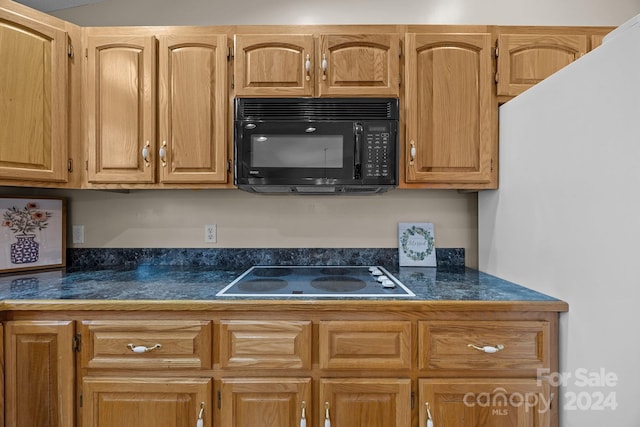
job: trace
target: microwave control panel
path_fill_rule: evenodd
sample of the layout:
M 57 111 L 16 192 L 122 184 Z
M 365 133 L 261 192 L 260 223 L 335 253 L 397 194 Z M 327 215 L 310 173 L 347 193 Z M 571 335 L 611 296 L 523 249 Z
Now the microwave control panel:
M 363 174 L 364 178 L 381 178 L 388 177 L 390 173 L 390 164 L 395 161 L 393 154 L 393 149 L 394 145 L 391 139 L 391 130 L 388 123 L 383 124 L 365 124 L 364 129 L 364 157 Z

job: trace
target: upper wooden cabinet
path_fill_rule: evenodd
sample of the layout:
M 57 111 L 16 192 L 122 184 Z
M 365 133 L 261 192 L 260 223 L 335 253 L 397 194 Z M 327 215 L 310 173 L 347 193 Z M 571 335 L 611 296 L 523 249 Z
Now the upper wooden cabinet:
M 237 34 L 235 44 L 235 91 L 237 96 L 321 96 L 399 96 L 399 53 L 400 43 L 398 34 L 324 34 L 317 37 L 310 34 Z
M 105 30 L 91 29 L 88 38 L 87 94 L 88 120 L 88 182 L 93 183 L 128 183 L 197 184 L 225 183 L 227 178 L 226 135 L 227 39 L 225 35 L 184 35 L 136 36 L 109 34 Z M 156 125 L 159 133 L 156 137 Z
M 497 91 L 498 95 L 516 96 L 577 59 L 588 51 L 589 38 L 586 34 L 579 35 L 561 34 L 517 34 L 504 33 L 498 35 L 497 48 Z
M 476 189 L 497 188 L 497 111 L 493 87 L 492 62 L 492 39 L 490 33 L 410 33 L 406 35 L 405 88 L 405 106 L 403 110 L 406 126 L 406 134 L 404 150 L 405 183 L 434 188 L 463 188 Z
M 68 145 L 67 140 L 67 60 L 68 38 L 66 32 L 4 9 L 0 8 L 0 90 L 0 117 L 3 124 L 0 128 L 0 179 L 54 182 L 63 182 L 67 180 Z

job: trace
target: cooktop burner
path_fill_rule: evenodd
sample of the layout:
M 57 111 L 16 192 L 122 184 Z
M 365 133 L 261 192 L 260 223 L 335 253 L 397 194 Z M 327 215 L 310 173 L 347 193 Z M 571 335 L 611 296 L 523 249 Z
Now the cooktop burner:
M 271 297 L 277 296 L 298 297 L 388 297 L 413 296 L 416 295 L 404 285 L 383 267 L 375 266 L 262 266 L 254 266 L 243 273 L 216 295 L 220 296 Z

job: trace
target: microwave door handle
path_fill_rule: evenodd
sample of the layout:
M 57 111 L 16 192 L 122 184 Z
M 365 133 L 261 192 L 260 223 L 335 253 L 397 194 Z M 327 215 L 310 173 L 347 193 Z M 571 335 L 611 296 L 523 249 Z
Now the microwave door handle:
M 354 179 L 361 179 L 361 157 L 363 130 L 363 126 L 359 123 L 355 123 L 355 135 L 354 158 Z

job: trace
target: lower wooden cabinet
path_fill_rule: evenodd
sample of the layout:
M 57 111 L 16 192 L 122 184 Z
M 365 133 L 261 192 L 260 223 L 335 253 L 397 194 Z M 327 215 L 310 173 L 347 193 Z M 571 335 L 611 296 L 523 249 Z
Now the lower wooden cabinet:
M 263 427 L 286 426 L 300 426 L 303 419 L 308 421 L 308 425 L 312 425 L 311 420 L 312 413 L 318 409 L 312 408 L 311 393 L 311 378 L 226 378 L 221 381 L 220 394 L 221 425 L 227 427 Z
M 112 303 L 106 311 L 70 311 L 68 320 L 59 312 L 0 313 L 3 319 L 0 330 L 3 345 L 4 369 L 4 411 L 0 411 L 0 427 L 275 427 L 324 426 L 327 420 L 332 427 L 414 427 L 427 425 L 427 403 L 435 426 L 532 427 L 558 427 L 557 391 L 540 372 L 557 372 L 557 311 L 424 311 L 408 306 L 401 310 L 362 310 L 356 303 L 348 310 L 345 305 L 328 305 L 317 311 L 264 308 L 246 312 L 244 306 L 224 310 L 138 313 L 114 312 Z
M 113 378 L 87 377 L 83 379 L 82 427 L 192 427 L 197 425 L 198 417 L 202 417 L 203 427 L 212 427 L 212 380 L 208 378 L 171 378 L 158 376 L 141 378 L 119 377 Z
M 412 415 L 411 402 L 411 381 L 407 378 L 364 378 L 360 379 L 352 378 L 320 379 L 320 388 L 318 400 L 321 407 L 320 420 L 329 420 L 331 425 L 338 426 L 363 427 L 410 427 Z
M 505 427 L 509 426 L 544 427 L 550 425 L 551 413 L 550 389 L 547 381 L 532 379 L 424 379 L 419 381 L 420 409 L 420 426 L 427 425 L 427 413 L 431 414 L 434 426 L 459 427 L 477 426 L 490 427 Z
M 75 378 L 74 357 L 72 345 L 74 330 L 74 321 L 44 321 L 27 320 L 23 321 L 9 321 L 4 323 L 5 375 L 5 403 L 4 407 L 5 425 L 13 427 L 67 427 L 75 425 L 75 410 L 74 387 Z

